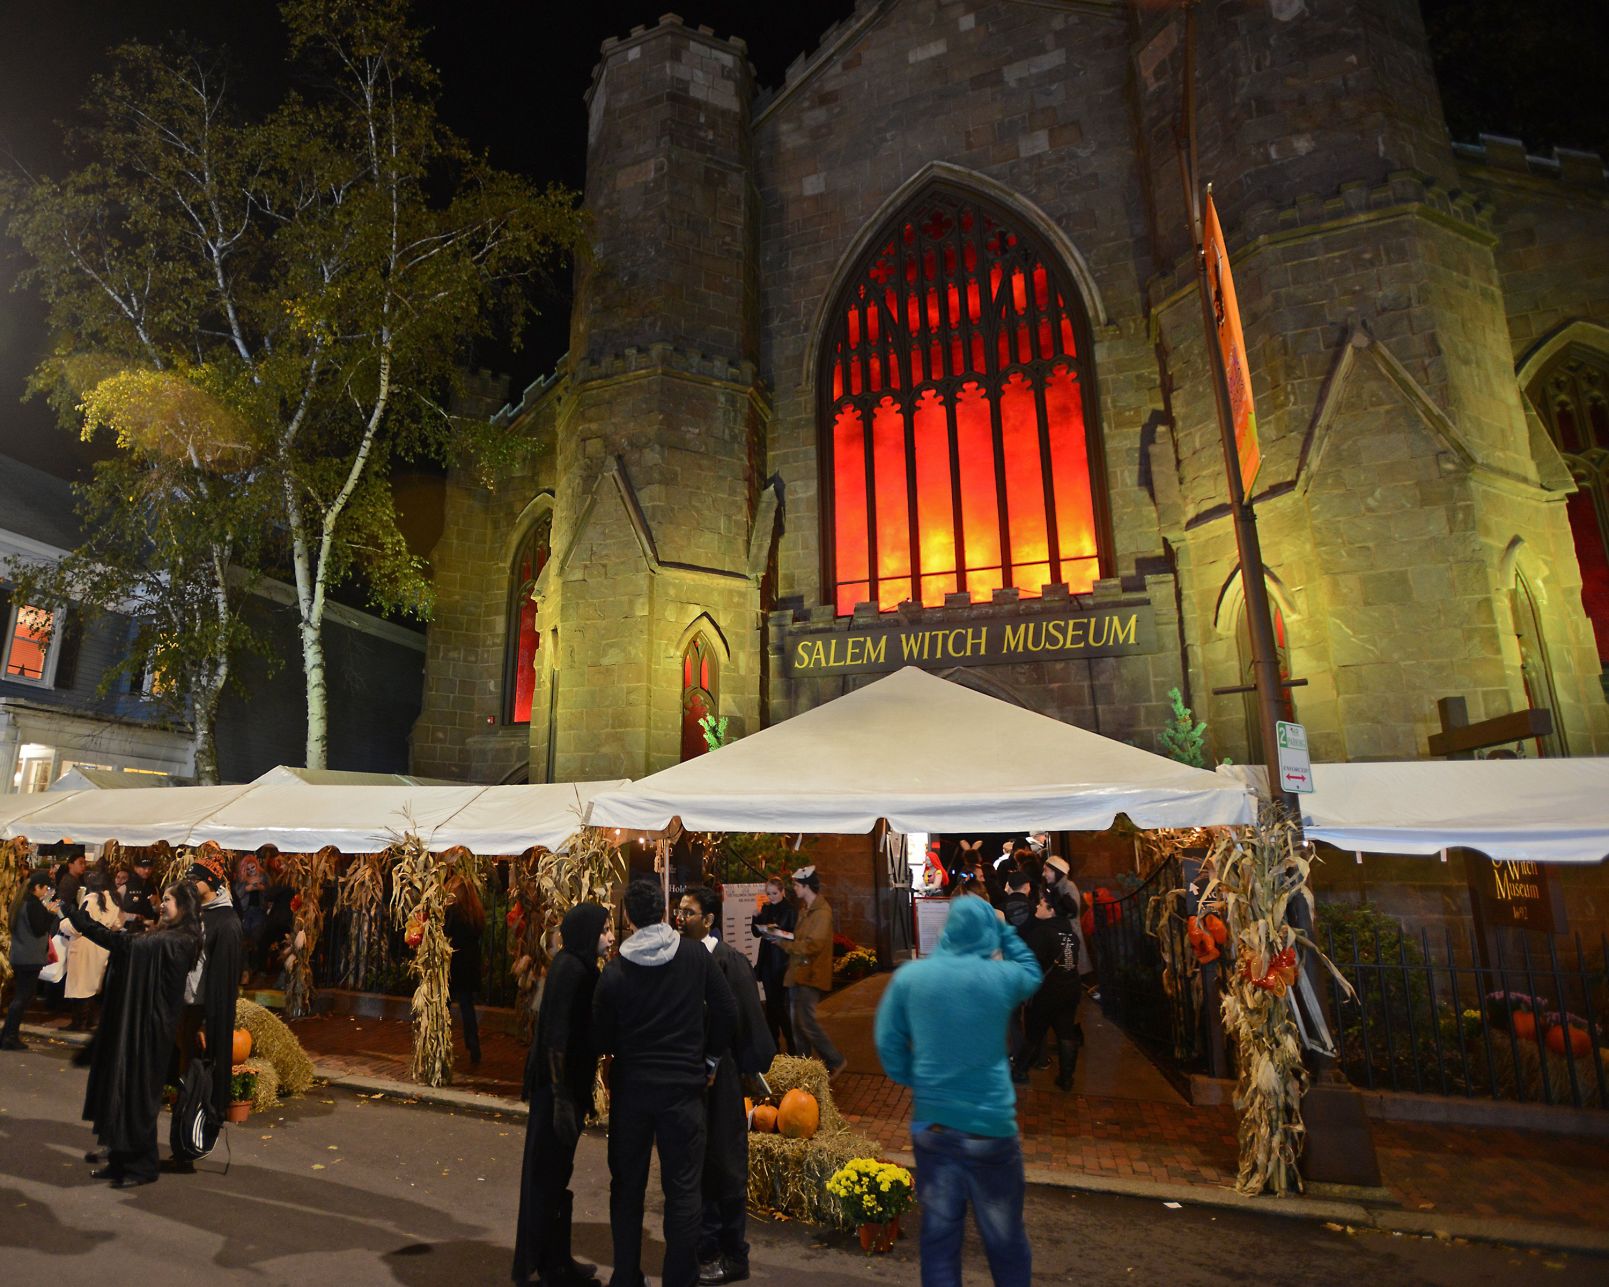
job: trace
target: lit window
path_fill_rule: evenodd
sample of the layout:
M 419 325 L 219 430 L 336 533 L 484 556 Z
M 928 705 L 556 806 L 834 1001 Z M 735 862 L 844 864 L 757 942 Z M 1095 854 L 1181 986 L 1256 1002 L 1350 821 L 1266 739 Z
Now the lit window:
M 543 516 L 522 541 L 511 569 L 511 592 L 507 624 L 506 721 L 511 724 L 530 724 L 536 684 L 536 666 L 540 637 L 537 620 L 537 606 L 531 595 L 551 552 L 551 517 L 550 513 Z
M 1529 389 L 1529 395 L 1579 487 L 1566 501 L 1582 583 L 1582 603 L 1595 632 L 1598 655 L 1609 690 L 1609 356 L 1573 345 L 1550 363 Z
M 705 637 L 701 634 L 694 637 L 684 653 L 683 662 L 681 751 L 680 759 L 684 761 L 703 754 L 709 749 L 701 723 L 704 718 L 715 714 L 718 708 L 717 692 L 718 676 L 716 660 Z
M 45 792 L 55 777 L 56 747 L 35 743 L 24 743 L 19 747 L 17 765 L 13 778 L 12 791 L 22 793 Z
M 1054 257 L 975 199 L 940 194 L 925 198 L 881 237 L 831 314 L 822 373 L 824 479 L 831 495 L 826 530 L 828 592 L 840 615 L 867 601 L 887 612 L 906 599 L 937 607 L 949 593 L 967 592 L 976 602 L 1004 585 L 1036 597 L 1046 584 L 1065 582 L 1074 593 L 1088 591 L 1100 574 L 1097 506 L 1103 504 L 1085 317 Z
M 50 648 L 54 625 L 54 614 L 49 610 L 30 605 L 20 605 L 13 611 L 7 643 L 4 674 L 7 679 L 38 683 L 49 682 Z

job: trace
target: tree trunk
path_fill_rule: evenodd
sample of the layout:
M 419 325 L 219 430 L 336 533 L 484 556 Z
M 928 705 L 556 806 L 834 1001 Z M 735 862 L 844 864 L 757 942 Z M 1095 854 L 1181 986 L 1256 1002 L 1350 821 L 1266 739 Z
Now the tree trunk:
M 306 733 L 305 766 L 310 769 L 327 768 L 327 682 L 322 631 L 322 611 L 315 620 L 302 622 L 301 633 L 306 693 Z
M 202 785 L 213 785 L 219 783 L 216 731 L 217 710 L 227 675 L 227 662 L 216 674 L 202 685 L 198 691 L 193 710 L 193 739 L 194 771 L 197 782 Z

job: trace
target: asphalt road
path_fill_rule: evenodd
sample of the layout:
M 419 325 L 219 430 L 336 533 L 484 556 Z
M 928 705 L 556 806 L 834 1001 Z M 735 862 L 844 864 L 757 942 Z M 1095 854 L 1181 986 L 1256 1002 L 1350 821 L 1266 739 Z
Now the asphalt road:
M 287 1284 L 458 1284 L 507 1282 L 523 1134 L 521 1122 L 317 1089 L 275 1113 L 236 1128 L 194 1176 L 165 1175 L 156 1185 L 118 1193 L 91 1179 L 81 1154 L 92 1141 L 78 1117 L 85 1073 L 71 1066 L 65 1050 L 36 1044 L 33 1052 L 0 1054 L 0 1265 L 9 1283 Z M 1028 1216 L 1037 1280 L 1047 1283 L 1288 1284 L 1510 1284 L 1525 1276 L 1547 1285 L 1609 1282 L 1609 1261 L 1373 1233 L 1349 1234 L 1299 1220 L 1042 1189 L 1030 1192 Z M 751 1222 L 753 1281 L 761 1284 L 916 1283 L 918 1266 L 914 1237 L 885 1257 L 866 1259 L 852 1237 L 789 1224 Z M 601 1265 L 610 1261 L 604 1140 L 591 1130 L 578 1157 L 576 1251 Z M 645 1265 L 652 1270 L 660 1258 L 653 1180 Z M 988 1283 L 981 1247 L 968 1245 L 967 1281 Z

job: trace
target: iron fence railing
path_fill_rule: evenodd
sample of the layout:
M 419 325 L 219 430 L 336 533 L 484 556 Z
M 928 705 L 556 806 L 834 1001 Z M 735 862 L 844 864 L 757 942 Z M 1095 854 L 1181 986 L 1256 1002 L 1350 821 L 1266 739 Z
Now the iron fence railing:
M 1520 934 L 1505 947 L 1502 935 L 1494 936 L 1488 960 L 1476 959 L 1447 933 L 1434 946 L 1427 929 L 1414 934 L 1375 917 L 1372 924 L 1333 927 L 1318 940 L 1356 993 L 1349 999 L 1332 977 L 1331 984 L 1343 1070 L 1355 1085 L 1376 1089 L 1582 1107 L 1609 1108 L 1609 1052 L 1605 1040 L 1606 983 L 1603 963 L 1609 959 L 1609 938 L 1584 944 L 1580 933 L 1570 938 Z

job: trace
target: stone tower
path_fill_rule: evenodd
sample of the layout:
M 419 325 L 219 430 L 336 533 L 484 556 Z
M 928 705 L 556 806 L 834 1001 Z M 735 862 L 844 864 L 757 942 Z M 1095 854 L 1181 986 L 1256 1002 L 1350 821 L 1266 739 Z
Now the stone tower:
M 1213 185 L 1232 258 L 1253 376 L 1264 463 L 1255 485 L 1268 581 L 1289 633 L 1291 671 L 1309 682 L 1294 693 L 1296 714 L 1308 726 L 1316 760 L 1422 757 L 1439 695 L 1467 695 L 1474 720 L 1533 704 L 1556 706 L 1568 750 L 1589 755 L 1608 733 L 1565 507 L 1568 482 L 1524 409 L 1514 370 L 1489 211 L 1458 185 L 1416 0 L 1228 0 L 1202 8 L 1196 49 L 1201 178 Z M 1191 670 L 1215 677 L 1235 674 L 1240 599 L 1219 448 L 1172 131 L 1179 107 L 1183 22 L 1166 11 L 1140 12 L 1135 63 L 1160 268 L 1151 300 L 1172 406 L 1181 503 L 1163 527 L 1180 560 Z M 1523 585 L 1535 598 L 1556 700 L 1531 682 L 1536 641 L 1511 606 Z M 1240 724 L 1239 698 L 1218 697 L 1205 715 L 1217 729 Z
M 578 268 L 567 388 L 557 411 L 553 557 L 537 588 L 540 620 L 550 626 L 536 701 L 552 703 L 555 744 L 532 747 L 533 778 L 576 780 L 643 775 L 677 762 L 683 737 L 684 657 L 697 642 L 694 686 L 708 685 L 734 736 L 759 728 L 761 686 L 753 640 L 761 617 L 760 587 L 775 519 L 775 499 L 760 495 L 766 408 L 756 377 L 757 317 L 750 127 L 752 76 L 743 43 L 687 28 L 674 16 L 606 44 L 590 90 L 586 203 L 594 253 Z

